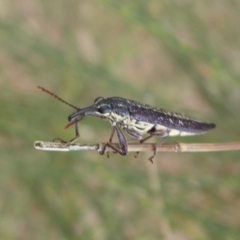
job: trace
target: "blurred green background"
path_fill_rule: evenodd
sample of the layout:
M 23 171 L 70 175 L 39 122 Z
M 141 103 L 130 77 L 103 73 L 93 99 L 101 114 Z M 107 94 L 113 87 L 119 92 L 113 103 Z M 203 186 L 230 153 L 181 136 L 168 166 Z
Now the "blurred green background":
M 62 0 L 54 1 L 40 0 L 0 0 L 0 107 L 1 113 L 0 130 L 0 239 L 59 239 L 110 239 L 161 239 L 174 240 L 197 239 L 240 239 L 240 153 L 236 151 L 217 153 L 158 153 L 153 165 L 147 159 L 151 153 L 141 153 L 136 160 L 131 152 L 126 158 L 118 155 L 101 156 L 96 152 L 45 152 L 35 150 L 32 143 L 36 140 L 50 141 L 55 137 L 70 139 L 74 134 L 74 128 L 64 130 L 68 117 L 74 110 L 36 89 L 36 85 L 41 85 L 78 107 L 90 106 L 97 96 L 121 96 L 170 110 L 184 113 L 200 119 L 217 123 L 217 128 L 205 135 L 181 138 L 170 138 L 167 142 L 220 142 L 239 141 L 240 97 L 240 2 L 235 0 L 209 1 L 178 1 L 136 0 L 126 1 L 106 0 L 72 1 Z M 81 137 L 79 141 L 83 143 L 95 143 L 108 140 L 111 130 L 110 123 L 92 118 L 85 118 L 80 124 Z

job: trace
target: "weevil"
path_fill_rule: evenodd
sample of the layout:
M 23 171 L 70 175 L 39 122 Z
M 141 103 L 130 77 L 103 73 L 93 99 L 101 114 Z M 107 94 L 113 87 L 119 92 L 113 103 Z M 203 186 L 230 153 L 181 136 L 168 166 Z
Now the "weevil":
M 154 136 L 158 136 L 162 139 L 156 143 L 153 150 L 153 155 L 148 159 L 152 162 L 154 157 L 156 156 L 157 148 L 162 145 L 169 136 L 185 136 L 202 134 L 216 127 L 214 123 L 203 122 L 179 113 L 168 111 L 135 101 L 119 97 L 111 97 L 107 98 L 99 97 L 95 99 L 94 104 L 88 107 L 80 109 L 68 103 L 49 91 L 41 87 L 37 87 L 77 110 L 68 117 L 69 124 L 66 126 L 75 125 L 75 137 L 69 141 L 65 141 L 59 140 L 67 144 L 72 143 L 79 138 L 78 122 L 86 116 L 92 116 L 107 120 L 109 121 L 113 128 L 109 140 L 105 145 L 100 154 L 104 154 L 106 150 L 106 147 L 110 147 L 116 152 L 122 155 L 127 155 L 128 151 L 128 144 L 123 131 L 129 135 L 142 143 Z M 112 144 L 112 139 L 116 131 L 119 143 L 119 147 Z

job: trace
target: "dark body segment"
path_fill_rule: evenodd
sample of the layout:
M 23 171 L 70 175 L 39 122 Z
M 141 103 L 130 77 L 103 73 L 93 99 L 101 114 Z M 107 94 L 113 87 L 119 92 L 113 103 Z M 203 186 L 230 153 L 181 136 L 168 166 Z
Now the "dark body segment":
M 119 116 L 123 112 L 128 112 L 131 119 L 138 121 L 143 121 L 155 125 L 161 125 L 169 129 L 176 129 L 180 131 L 196 133 L 201 133 L 207 131 L 216 127 L 215 123 L 210 123 L 202 122 L 193 118 L 177 113 L 168 111 L 161 109 L 156 108 L 146 104 L 142 104 L 138 102 L 131 100 L 121 98 L 117 97 L 114 97 L 106 99 L 112 102 L 113 105 L 118 105 L 122 111 L 118 112 Z
M 150 123 L 157 125 L 161 125 L 166 127 L 170 129 L 175 129 L 186 132 L 191 132 L 195 133 L 208 131 L 209 130 L 215 128 L 215 124 L 202 122 L 185 116 L 179 115 L 173 112 L 167 112 L 157 109 L 159 110 L 145 109 L 141 109 L 137 107 L 131 107 L 130 109 L 130 113 L 131 117 L 139 121 L 142 121 L 144 115 L 144 121 Z

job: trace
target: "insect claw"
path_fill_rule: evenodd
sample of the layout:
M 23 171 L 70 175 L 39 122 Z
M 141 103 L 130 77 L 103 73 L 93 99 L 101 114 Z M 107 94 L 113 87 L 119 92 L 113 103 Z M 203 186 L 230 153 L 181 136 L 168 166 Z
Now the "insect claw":
M 53 142 L 58 142 L 62 144 L 67 144 L 68 142 L 63 140 L 60 138 L 55 138 L 54 137 Z
M 153 160 L 157 153 L 157 150 L 158 144 L 155 144 L 153 148 L 154 148 L 153 151 L 153 155 L 148 159 L 153 165 Z
M 135 158 L 137 158 L 139 154 L 139 152 L 136 152 L 134 155 Z
M 151 156 L 148 160 L 153 164 L 153 160 L 154 156 L 155 155 Z
M 100 156 L 101 155 L 104 155 L 106 151 L 106 146 L 108 145 L 105 144 L 102 149 L 103 150 L 99 151 Z

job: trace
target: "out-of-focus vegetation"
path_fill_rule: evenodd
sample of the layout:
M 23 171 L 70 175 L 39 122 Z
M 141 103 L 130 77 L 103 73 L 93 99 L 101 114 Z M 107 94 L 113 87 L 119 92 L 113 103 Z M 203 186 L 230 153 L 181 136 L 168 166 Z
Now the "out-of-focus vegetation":
M 34 140 L 50 140 L 55 137 L 70 139 L 74 133 L 74 128 L 64 131 L 68 116 L 74 110 L 37 90 L 36 85 L 44 86 L 78 107 L 91 105 L 97 96 L 120 96 L 187 114 L 203 120 L 216 122 L 217 128 L 206 135 L 182 138 L 172 138 L 167 141 L 200 142 L 224 142 L 240 140 L 239 112 L 240 92 L 240 2 L 235 0 L 211 1 L 148 1 L 136 0 L 126 1 L 92 0 L 88 1 L 64 0 L 55 1 L 1 0 L 0 5 L 0 107 L 1 114 L 0 129 L 0 239 L 59 239 L 139 239 L 240 239 L 240 152 L 167 154 L 158 154 L 153 165 L 147 159 L 151 153 L 141 154 L 136 160 L 132 154 L 122 157 L 118 155 L 100 156 L 95 152 L 78 152 L 62 153 L 36 151 L 33 147 Z M 81 143 L 94 143 L 109 139 L 111 125 L 99 119 L 86 118 L 80 123 Z

